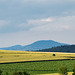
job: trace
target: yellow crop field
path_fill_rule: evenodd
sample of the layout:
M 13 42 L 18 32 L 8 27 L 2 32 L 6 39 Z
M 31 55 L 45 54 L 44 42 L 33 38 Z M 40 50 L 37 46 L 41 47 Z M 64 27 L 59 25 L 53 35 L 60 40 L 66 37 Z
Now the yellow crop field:
M 36 61 L 40 60 L 38 61 L 43 60 L 52 60 L 65 59 L 75 59 L 75 53 L 67 53 L 53 52 L 37 52 L 23 51 L 12 51 L 4 50 L 0 50 L 0 63 L 14 62 L 18 62 L 27 61 Z M 55 54 L 55 56 L 52 55 Z
M 61 75 L 58 73 L 53 73 L 51 74 L 38 74 L 41 75 Z M 68 72 L 68 75 L 72 75 L 73 72 Z

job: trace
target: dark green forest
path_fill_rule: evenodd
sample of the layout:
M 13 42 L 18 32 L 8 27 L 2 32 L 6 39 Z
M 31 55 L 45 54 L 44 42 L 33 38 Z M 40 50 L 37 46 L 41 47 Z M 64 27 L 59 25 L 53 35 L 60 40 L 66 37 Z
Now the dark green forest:
M 66 45 L 62 46 L 54 47 L 47 49 L 38 50 L 36 51 L 45 52 L 66 52 L 71 53 L 75 53 L 75 45 Z

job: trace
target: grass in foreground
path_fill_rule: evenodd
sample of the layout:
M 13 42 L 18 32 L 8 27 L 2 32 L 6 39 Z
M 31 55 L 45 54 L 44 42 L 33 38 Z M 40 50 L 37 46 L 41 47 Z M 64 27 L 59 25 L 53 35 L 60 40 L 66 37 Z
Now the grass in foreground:
M 21 71 L 25 71 L 31 75 L 44 74 L 57 73 L 58 72 L 58 68 L 61 66 L 66 66 L 68 70 L 68 72 L 72 72 L 73 67 L 75 63 L 75 60 L 66 60 L 62 61 L 51 61 L 37 62 L 32 62 L 20 63 L 6 64 L 0 64 L 0 70 L 4 71 L 5 72 L 9 72 L 9 75 L 11 75 L 11 74 L 14 70 Z

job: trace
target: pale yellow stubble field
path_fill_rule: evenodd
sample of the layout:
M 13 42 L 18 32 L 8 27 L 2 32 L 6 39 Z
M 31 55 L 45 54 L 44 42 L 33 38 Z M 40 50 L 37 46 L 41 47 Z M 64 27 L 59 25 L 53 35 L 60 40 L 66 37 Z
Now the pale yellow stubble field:
M 27 61 L 33 61 L 46 60 L 51 60 L 64 59 L 75 59 L 75 53 L 67 53 L 53 52 L 37 52 L 23 51 L 12 51 L 4 50 L 0 50 L 0 63 L 14 62 L 18 62 Z M 52 55 L 55 54 L 55 56 Z
M 40 75 L 61 75 L 58 73 L 53 73 L 51 74 L 37 74 Z M 72 75 L 73 72 L 68 72 L 68 75 Z

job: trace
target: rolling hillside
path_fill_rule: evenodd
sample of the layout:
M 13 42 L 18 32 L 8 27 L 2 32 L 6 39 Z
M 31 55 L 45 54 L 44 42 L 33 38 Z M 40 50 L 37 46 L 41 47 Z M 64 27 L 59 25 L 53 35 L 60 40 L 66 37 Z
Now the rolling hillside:
M 39 50 L 37 51 L 46 52 L 64 52 L 75 53 L 75 45 L 66 45 L 64 46 L 60 46 L 47 49 Z
M 0 48 L 2 50 L 15 50 L 28 51 L 32 51 L 44 49 L 55 47 L 63 45 L 67 45 L 68 44 L 61 43 L 51 40 L 39 40 L 41 41 L 37 41 L 29 45 L 24 46 L 18 45 L 12 46 L 10 47 Z

